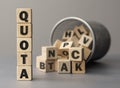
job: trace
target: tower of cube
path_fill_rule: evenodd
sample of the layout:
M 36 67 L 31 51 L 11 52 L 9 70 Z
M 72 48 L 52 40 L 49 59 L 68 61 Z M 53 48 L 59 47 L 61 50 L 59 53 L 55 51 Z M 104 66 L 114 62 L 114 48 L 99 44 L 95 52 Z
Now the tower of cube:
M 29 8 L 17 8 L 16 12 L 17 26 L 17 80 L 32 80 L 32 10 Z

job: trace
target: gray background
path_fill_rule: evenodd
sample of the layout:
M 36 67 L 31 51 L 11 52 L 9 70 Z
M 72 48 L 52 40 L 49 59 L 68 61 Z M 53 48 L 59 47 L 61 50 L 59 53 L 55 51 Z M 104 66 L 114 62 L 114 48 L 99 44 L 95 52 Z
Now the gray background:
M 119 88 L 120 78 L 120 63 L 119 65 L 120 59 L 119 61 L 120 53 L 120 49 L 119 45 L 120 45 L 119 39 L 120 35 L 119 36 L 120 30 L 120 0 L 0 0 L 0 88 L 8 88 L 6 87 L 13 88 L 35 88 L 39 87 L 44 88 L 48 87 L 50 88 L 63 87 L 67 87 L 71 88 L 76 87 L 88 88 L 100 87 Z M 41 46 L 43 46 L 50 45 L 49 41 L 50 33 L 52 29 L 56 22 L 57 22 L 61 19 L 69 16 L 75 16 L 80 17 L 85 20 L 101 22 L 103 24 L 107 27 L 111 34 L 112 41 L 111 48 L 109 52 L 106 57 L 94 64 L 96 66 L 88 66 L 87 73 L 88 74 L 82 75 L 69 75 L 71 74 L 60 75 L 56 73 L 42 73 L 36 69 L 35 68 L 35 59 L 36 55 L 40 55 L 41 53 Z M 28 7 L 32 8 L 33 12 L 33 43 L 34 41 L 33 50 L 34 80 L 32 81 L 27 81 L 23 82 L 16 81 L 16 65 L 17 61 L 16 54 L 16 8 L 26 8 L 24 7 Z

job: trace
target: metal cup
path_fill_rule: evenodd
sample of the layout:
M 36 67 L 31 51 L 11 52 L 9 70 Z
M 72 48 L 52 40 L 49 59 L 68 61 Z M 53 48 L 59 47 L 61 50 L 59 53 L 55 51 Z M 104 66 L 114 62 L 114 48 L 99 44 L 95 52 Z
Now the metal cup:
M 87 22 L 84 20 L 80 18 L 76 17 L 69 17 L 65 18 L 61 20 L 57 23 L 56 24 L 53 28 L 50 36 L 50 41 L 53 46 L 53 43 L 58 39 L 60 39 L 61 41 L 62 36 L 65 31 L 69 29 L 72 30 L 73 30 L 75 26 L 78 26 L 82 24 L 91 32 L 91 35 L 93 39 L 92 50 L 92 52 L 88 58 L 87 62 L 90 61 L 94 61 L 99 59 L 106 55 L 106 54 L 108 51 L 110 47 L 111 39 L 109 32 L 105 26 L 99 23 L 95 22 Z

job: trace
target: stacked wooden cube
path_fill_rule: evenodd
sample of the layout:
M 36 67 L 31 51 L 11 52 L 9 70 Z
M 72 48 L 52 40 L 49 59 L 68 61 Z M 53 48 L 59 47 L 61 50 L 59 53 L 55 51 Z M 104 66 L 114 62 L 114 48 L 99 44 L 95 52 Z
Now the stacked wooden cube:
M 65 31 L 62 38 L 60 39 L 62 40 L 56 40 L 53 46 L 50 46 L 42 47 L 42 54 L 41 56 L 37 56 L 36 61 L 36 67 L 42 71 L 46 72 L 57 71 L 59 73 L 84 73 L 86 72 L 86 68 L 85 66 L 86 62 L 89 57 L 91 53 L 92 48 L 92 44 L 93 38 L 92 40 L 91 34 L 87 28 L 82 24 L 83 25 L 75 26 L 73 30 L 69 30 Z
M 29 8 L 19 8 L 16 10 L 17 22 L 17 80 L 32 80 L 32 10 Z

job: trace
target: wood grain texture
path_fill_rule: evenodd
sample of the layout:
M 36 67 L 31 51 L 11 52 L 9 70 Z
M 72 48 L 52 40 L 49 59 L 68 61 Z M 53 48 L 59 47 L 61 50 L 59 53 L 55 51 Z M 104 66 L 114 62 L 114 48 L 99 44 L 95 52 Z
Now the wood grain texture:
M 83 34 L 80 40 L 79 39 L 79 44 L 83 46 L 88 47 L 91 45 L 93 40 L 92 37 L 88 36 Z
M 20 52 L 31 52 L 32 50 L 32 39 L 30 38 L 17 38 L 17 51 Z
M 85 25 L 79 25 L 81 26 L 77 26 L 73 29 L 75 34 L 76 34 L 79 39 L 80 39 L 83 34 L 89 35 L 87 34 L 89 33 L 88 30 L 83 26 Z
M 57 59 L 57 48 L 53 46 L 46 46 L 42 47 L 42 55 L 44 58 L 45 59 Z
M 72 72 L 73 74 L 80 73 L 78 74 L 85 73 L 86 72 L 85 65 L 85 61 L 84 60 L 82 61 L 72 61 Z
M 32 66 L 17 66 L 17 80 L 32 80 Z
M 70 30 L 66 30 L 68 31 L 65 31 L 63 35 L 62 40 L 65 41 L 72 37 L 74 35 L 74 31 Z
M 71 73 L 71 65 L 70 60 L 58 60 L 58 73 Z
M 32 21 L 32 9 L 30 8 L 17 8 L 16 11 L 16 15 L 17 23 L 31 23 Z
M 72 61 L 81 61 L 85 58 L 84 57 L 83 47 L 73 47 L 69 49 L 69 59 Z
M 17 24 L 17 38 L 31 38 L 32 36 L 32 24 L 27 23 L 25 24 Z
M 18 53 L 17 54 L 17 65 L 26 66 L 32 65 L 32 53 L 30 52 L 20 52 Z

